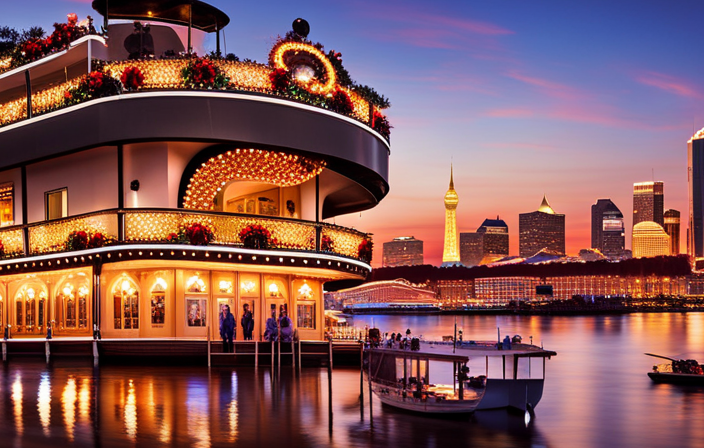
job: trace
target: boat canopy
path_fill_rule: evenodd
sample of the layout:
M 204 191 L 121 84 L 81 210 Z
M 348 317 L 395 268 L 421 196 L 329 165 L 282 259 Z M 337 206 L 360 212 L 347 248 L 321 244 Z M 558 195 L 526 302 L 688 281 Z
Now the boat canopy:
M 93 9 L 108 19 L 117 19 L 147 21 L 160 21 L 179 25 L 188 26 L 210 33 L 219 31 L 229 24 L 230 19 L 225 13 L 211 5 L 197 0 L 93 0 L 92 5 Z

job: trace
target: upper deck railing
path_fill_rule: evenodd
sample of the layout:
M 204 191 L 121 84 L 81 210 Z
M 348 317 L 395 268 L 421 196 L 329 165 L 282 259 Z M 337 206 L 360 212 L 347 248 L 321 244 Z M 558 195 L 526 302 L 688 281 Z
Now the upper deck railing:
M 369 262 L 372 254 L 362 248 L 371 241 L 371 236 L 355 230 L 334 225 L 291 219 L 229 213 L 204 212 L 164 209 L 114 209 L 66 218 L 4 228 L 0 230 L 1 259 L 28 257 L 67 252 L 105 246 L 164 243 L 197 244 L 188 239 L 188 228 L 205 227 L 211 232 L 212 238 L 205 244 L 217 246 L 283 250 L 337 255 Z M 269 234 L 266 244 L 259 247 L 253 247 L 242 237 L 254 228 L 264 228 Z M 80 235 L 84 242 L 78 241 Z
M 94 60 L 99 54 L 95 46 L 104 42 L 101 36 L 88 35 L 72 43 L 67 49 L 0 74 L 0 81 L 11 75 L 18 79 L 26 77 L 25 93 L 21 92 L 16 82 L 7 84 L 14 89 L 9 99 L 0 104 L 0 129 L 5 126 L 98 98 L 144 91 L 204 90 L 211 92 L 234 92 L 275 97 L 324 109 L 352 119 L 364 124 L 388 142 L 390 127 L 386 118 L 377 107 L 353 89 L 336 83 L 335 72 L 330 66 L 326 75 L 327 84 L 322 85 L 314 80 L 307 83 L 296 79 L 289 70 L 251 62 L 244 62 L 219 58 L 184 58 L 113 61 Z M 30 74 L 41 70 L 53 70 L 56 80 L 50 85 L 34 91 Z M 65 69 L 69 63 L 75 68 L 75 60 L 79 52 L 86 62 L 84 73 L 91 70 L 91 74 L 75 75 Z M 213 82 L 196 76 L 194 81 L 194 73 L 212 68 L 217 75 L 217 80 Z M 0 60 L 0 70 L 8 65 L 6 60 Z M 313 46 L 303 46 L 303 51 L 313 51 Z M 96 83 L 97 72 L 103 75 Z M 279 52 L 294 51 L 285 48 Z M 67 64 L 60 63 L 63 57 Z M 7 98 L 7 92 L 0 92 Z

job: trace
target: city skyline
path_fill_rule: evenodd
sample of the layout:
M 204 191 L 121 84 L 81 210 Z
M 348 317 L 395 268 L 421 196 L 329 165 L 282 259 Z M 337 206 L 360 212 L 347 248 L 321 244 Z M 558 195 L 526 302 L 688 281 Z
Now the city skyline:
M 320 2 L 271 2 L 266 6 L 223 0 L 211 2 L 230 16 L 232 22 L 224 31 L 223 44 L 227 51 L 263 63 L 275 38 L 289 30 L 295 17 L 303 17 L 311 23 L 310 39 L 341 53 L 345 66 L 356 81 L 370 86 L 391 100 L 392 107 L 386 111 L 392 126 L 389 182 L 391 191 L 374 210 L 338 217 L 333 222 L 375 234 L 374 267 L 381 266 L 381 243 L 402 235 L 413 235 L 425 244 L 425 263 L 439 265 L 442 259 L 444 220 L 443 195 L 447 190 L 447 170 L 453 163 L 455 189 L 462 199 L 457 210 L 457 233 L 473 231 L 486 219 L 500 215 L 510 229 L 510 254 L 518 254 L 518 216 L 537 208 L 541 197 L 546 194 L 552 206 L 566 216 L 566 252 L 572 256 L 591 245 L 591 205 L 599 198 L 611 198 L 624 214 L 626 248 L 630 248 L 632 223 L 632 185 L 637 182 L 659 179 L 665 183 L 665 207 L 684 212 L 681 234 L 687 232 L 687 140 L 704 125 L 704 84 L 696 77 L 704 63 L 693 56 L 693 43 L 697 41 L 698 18 L 704 10 L 704 3 L 685 1 L 667 5 L 651 2 L 568 4 L 549 2 L 537 6 L 516 1 L 481 4 L 402 2 L 378 3 L 359 1 L 331 4 Z M 88 0 L 60 1 L 36 0 L 31 15 L 22 4 L 7 4 L 4 25 L 21 29 L 39 25 L 48 31 L 71 12 L 101 20 Z M 686 238 L 682 236 L 680 250 L 686 252 Z

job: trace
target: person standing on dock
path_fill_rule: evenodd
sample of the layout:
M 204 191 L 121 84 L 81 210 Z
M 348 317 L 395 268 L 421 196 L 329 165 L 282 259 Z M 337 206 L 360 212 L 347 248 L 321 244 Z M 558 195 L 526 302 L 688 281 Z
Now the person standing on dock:
M 243 314 L 241 320 L 241 325 L 243 329 L 244 340 L 252 340 L 253 338 L 254 321 L 252 313 L 249 308 L 249 304 L 245 303 L 243 306 Z
M 264 335 L 264 339 L 267 341 L 274 342 L 277 340 L 278 334 L 278 327 L 276 317 L 276 312 L 275 307 L 272 307 L 271 313 L 271 317 L 267 319 L 266 323 L 266 327 Z
M 283 306 L 280 313 L 279 322 L 280 334 L 282 342 L 288 343 L 292 342 L 293 334 L 293 325 L 291 319 L 287 315 L 287 310 Z
M 223 307 L 223 317 L 221 326 L 220 331 L 221 337 L 223 340 L 223 353 L 232 353 L 234 348 L 233 342 L 235 327 L 235 321 L 234 317 L 230 311 L 229 305 L 228 307 L 227 305 Z

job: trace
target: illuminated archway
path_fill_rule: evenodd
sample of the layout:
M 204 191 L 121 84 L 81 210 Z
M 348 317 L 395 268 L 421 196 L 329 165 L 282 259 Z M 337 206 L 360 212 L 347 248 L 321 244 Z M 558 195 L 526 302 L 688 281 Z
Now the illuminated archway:
M 251 148 L 245 149 L 238 148 L 219 153 L 209 158 L 194 170 L 183 190 L 182 202 L 185 209 L 206 210 L 214 210 L 214 199 L 226 184 L 232 181 L 254 181 L 274 185 L 280 187 L 289 187 L 299 185 L 311 179 L 320 173 L 326 165 L 324 161 L 294 154 L 275 151 Z

